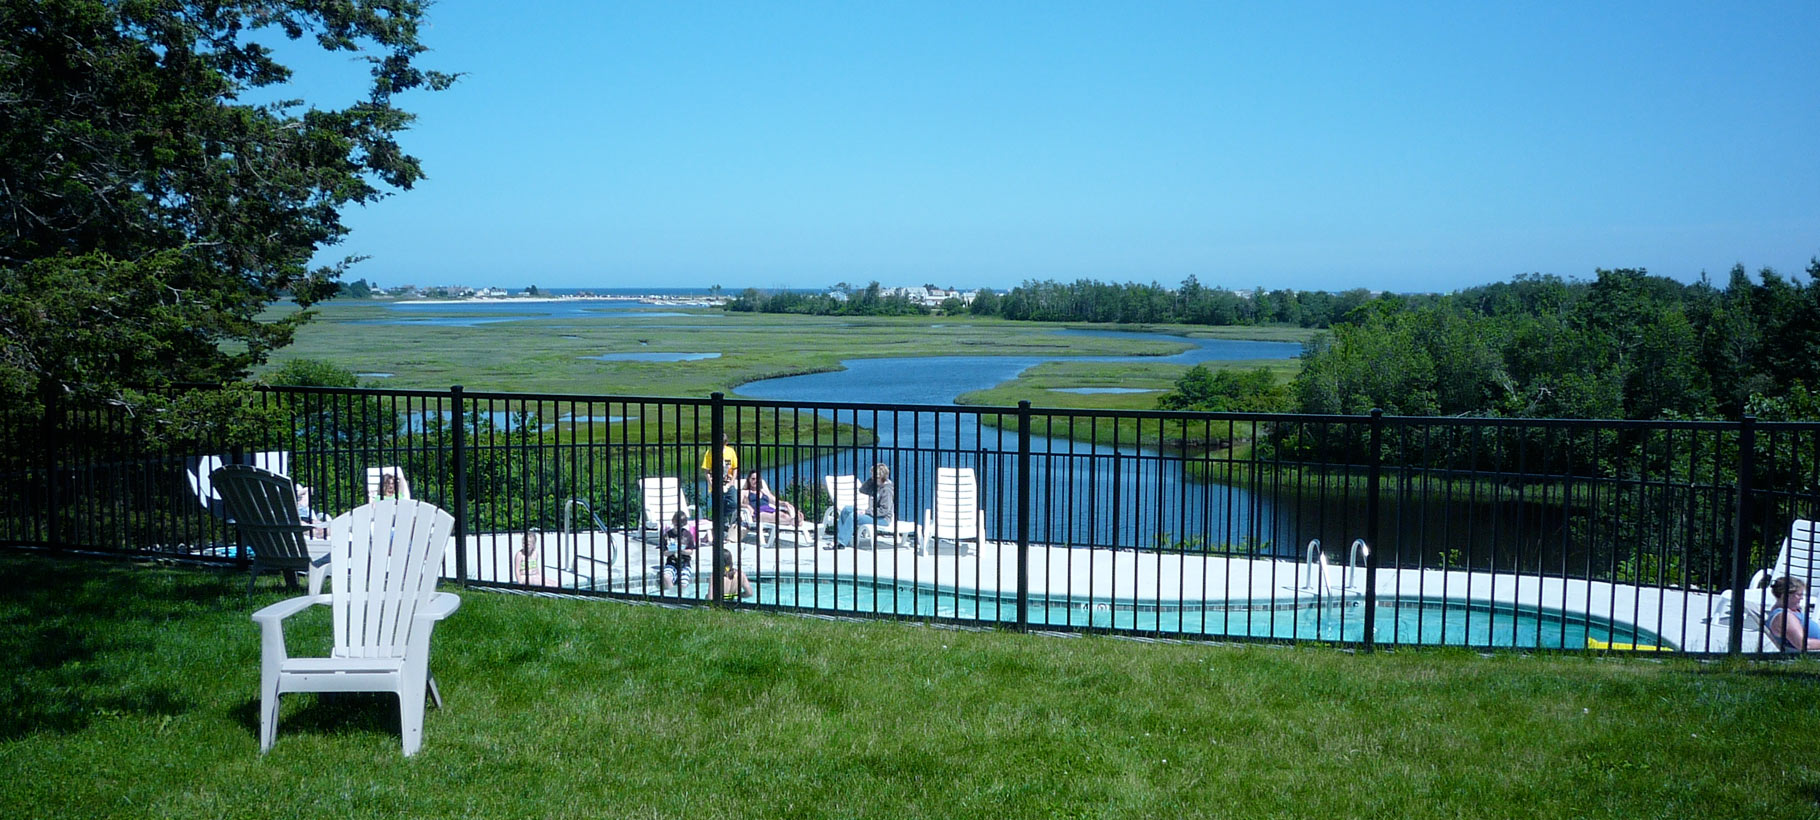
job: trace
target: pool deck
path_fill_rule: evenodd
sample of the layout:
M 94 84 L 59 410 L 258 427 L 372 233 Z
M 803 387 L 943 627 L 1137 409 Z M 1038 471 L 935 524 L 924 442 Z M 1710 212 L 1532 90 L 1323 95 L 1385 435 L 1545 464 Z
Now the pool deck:
M 1314 583 L 1307 564 L 1279 558 L 1248 558 L 1032 545 L 1027 556 L 1030 600 L 1062 600 L 1071 605 L 1132 602 L 1282 608 L 1361 600 L 1365 594 L 1363 566 L 1348 580 L 1345 565 L 1327 567 L 1325 583 Z M 1419 598 L 1580 614 L 1653 632 L 1680 651 L 1706 653 L 1726 652 L 1729 636 L 1724 619 L 1707 619 L 1718 597 L 1712 593 L 1568 578 L 1457 570 L 1383 568 L 1376 575 L 1379 601 Z M 786 530 L 770 545 L 759 545 L 751 535 L 733 548 L 738 563 L 753 577 L 903 583 L 1013 597 L 1017 591 L 1018 553 L 1015 543 L 987 541 L 977 555 L 958 553 L 951 542 L 941 542 L 939 551 L 918 556 L 908 535 L 895 548 L 888 537 L 869 547 L 827 550 L 828 536 Z M 588 588 L 639 595 L 660 594 L 655 568 L 661 552 L 634 531 L 543 536 L 544 584 L 559 588 Z M 466 545 L 469 577 L 480 581 L 514 582 L 508 567 L 501 565 L 522 536 L 512 533 L 470 535 Z M 1746 652 L 1761 651 L 1761 632 L 1745 632 Z M 444 574 L 454 576 L 455 555 L 444 558 Z

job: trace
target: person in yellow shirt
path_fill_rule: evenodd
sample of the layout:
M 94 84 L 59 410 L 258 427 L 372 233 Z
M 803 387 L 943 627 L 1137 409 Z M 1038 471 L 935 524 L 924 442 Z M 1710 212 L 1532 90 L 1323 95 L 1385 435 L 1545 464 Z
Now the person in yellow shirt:
M 714 452 L 712 448 L 703 451 L 700 466 L 702 475 L 707 484 L 710 495 L 717 493 L 723 497 L 723 507 L 724 519 L 721 523 L 722 541 L 726 540 L 733 526 L 738 521 L 739 503 L 737 479 L 739 460 L 737 451 L 730 443 L 729 437 L 724 432 L 719 438 L 723 473 L 717 477 L 714 472 Z
M 730 445 L 728 436 L 723 433 L 719 441 L 726 472 L 737 476 L 739 462 L 737 450 Z M 713 488 L 717 484 L 713 470 L 713 449 L 709 448 L 703 451 L 700 466 L 702 476 Z

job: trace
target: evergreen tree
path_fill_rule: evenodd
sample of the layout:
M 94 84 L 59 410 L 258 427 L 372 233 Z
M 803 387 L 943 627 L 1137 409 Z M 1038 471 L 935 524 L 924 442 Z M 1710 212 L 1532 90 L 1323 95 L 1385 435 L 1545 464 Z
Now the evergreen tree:
M 176 381 L 234 381 L 289 341 L 307 311 L 261 322 L 264 307 L 287 295 L 304 307 L 333 295 L 346 263 L 310 269 L 312 255 L 344 238 L 341 210 L 412 186 L 424 173 L 394 138 L 413 118 L 393 103 L 403 91 L 445 88 L 454 77 L 417 67 L 424 4 L 413 0 L 116 2 L 100 0 L 0 0 L 0 283 L 0 403 L 59 395 L 82 401 L 134 402 L 133 388 Z M 341 110 L 307 107 L 300 102 L 246 103 L 292 78 L 263 43 L 278 36 L 310 39 L 326 50 L 365 57 L 372 76 L 365 98 Z

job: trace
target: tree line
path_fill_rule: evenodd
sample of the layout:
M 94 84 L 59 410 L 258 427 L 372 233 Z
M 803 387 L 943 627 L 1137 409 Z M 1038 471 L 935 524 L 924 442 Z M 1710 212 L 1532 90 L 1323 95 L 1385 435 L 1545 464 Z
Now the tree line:
M 1324 327 L 1377 297 L 1362 287 L 1341 292 L 1254 289 L 1246 294 L 1223 288 L 1202 286 L 1192 274 L 1173 290 L 1156 282 L 1115 284 L 1083 279 L 1067 284 L 1051 280 L 1026 282 L 1003 295 L 981 289 L 967 310 L 972 314 L 1017 320 L 1104 323 L 1163 323 L 1213 325 L 1289 324 L 1304 327 Z
M 1293 386 L 1293 409 L 1310 413 L 1363 413 L 1375 408 L 1402 415 L 1461 415 L 1546 418 L 1735 419 L 1751 414 L 1766 418 L 1814 418 L 1816 405 L 1811 392 L 1820 373 L 1820 302 L 1820 258 L 1808 267 L 1809 282 L 1793 281 L 1766 267 L 1753 280 L 1740 264 L 1721 286 L 1706 278 L 1688 285 L 1638 269 L 1599 270 L 1590 282 L 1537 274 L 1426 299 L 1383 298 L 1348 317 L 1308 347 Z
M 1254 289 L 1246 293 L 1202 285 L 1191 274 L 1174 290 L 1157 283 L 1111 283 L 1083 278 L 1072 283 L 1030 280 L 1005 293 L 980 288 L 969 303 L 952 297 L 936 308 L 948 315 L 964 314 L 1030 321 L 1223 325 L 1283 324 L 1323 328 L 1377 297 L 1361 287 L 1340 292 Z M 729 311 L 821 315 L 928 315 L 933 309 L 899 295 L 883 295 L 876 281 L 863 290 L 841 294 L 746 289 L 725 305 Z
M 902 295 L 884 295 L 878 282 L 874 281 L 863 289 L 835 296 L 832 292 L 812 293 L 784 290 L 768 292 L 748 287 L 726 303 L 725 310 L 743 312 L 856 316 L 910 316 L 931 314 L 931 309 Z

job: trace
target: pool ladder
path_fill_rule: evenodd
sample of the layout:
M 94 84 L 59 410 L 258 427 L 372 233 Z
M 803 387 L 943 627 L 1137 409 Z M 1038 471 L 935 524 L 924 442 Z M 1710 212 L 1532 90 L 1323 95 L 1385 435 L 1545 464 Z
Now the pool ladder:
M 1318 539 L 1310 539 L 1305 553 L 1304 570 L 1305 579 L 1300 589 L 1330 596 L 1334 591 L 1328 559 Z M 1363 591 L 1363 583 L 1358 570 L 1361 557 L 1368 559 L 1371 550 L 1363 539 L 1355 539 L 1350 545 L 1348 562 L 1342 578 L 1341 593 Z
M 565 543 L 569 545 L 575 572 L 579 577 L 581 557 L 577 542 L 580 531 L 576 528 L 575 511 L 578 507 L 594 525 L 594 532 L 608 532 L 609 528 L 601 520 L 584 499 L 572 498 L 564 502 L 562 509 L 562 537 L 559 542 L 559 564 L 560 558 L 561 544 Z M 606 553 L 604 562 L 610 570 L 616 562 L 609 541 L 609 548 Z M 590 554 L 589 559 L 599 562 Z

